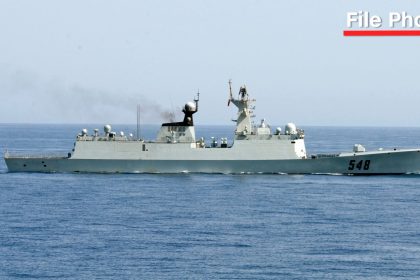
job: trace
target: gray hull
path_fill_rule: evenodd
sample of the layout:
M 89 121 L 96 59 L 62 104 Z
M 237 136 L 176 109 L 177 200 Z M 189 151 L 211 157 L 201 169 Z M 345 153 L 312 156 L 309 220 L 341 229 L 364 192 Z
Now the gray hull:
M 158 133 L 155 141 L 137 139 L 113 132 L 110 125 L 104 125 L 104 134 L 100 135 L 97 128 L 91 136 L 85 128 L 77 136 L 72 151 L 65 157 L 11 156 L 7 151 L 5 159 L 9 172 L 85 172 L 108 173 L 214 173 L 237 174 L 245 173 L 298 174 L 395 174 L 420 173 L 420 149 L 381 150 L 369 152 L 360 144 L 354 144 L 353 152 L 327 155 L 307 156 L 304 140 L 304 131 L 291 122 L 286 125 L 283 133 L 280 127 L 273 132 L 263 118 L 259 126 L 255 125 L 252 121 L 255 99 L 250 99 L 245 86 L 240 88 L 238 98 L 234 98 L 230 87 L 229 102 L 238 108 L 233 144 L 229 146 L 226 138 L 220 138 L 220 146 L 217 139 L 212 137 L 209 146 L 203 138 L 196 139 L 193 116 L 198 110 L 198 95 L 194 102 L 189 102 L 183 107 L 184 119 L 180 122 L 163 123 Z
M 380 174 L 397 174 L 420 173 L 420 150 L 409 149 L 385 152 L 362 153 L 330 156 L 305 159 L 277 160 L 150 160 L 144 159 L 140 160 L 114 159 L 80 159 L 49 157 L 39 158 L 29 157 L 6 157 L 5 159 L 9 172 L 81 172 L 104 173 L 223 173 L 227 174 L 256 173 L 314 174 L 359 174 L 363 175 Z

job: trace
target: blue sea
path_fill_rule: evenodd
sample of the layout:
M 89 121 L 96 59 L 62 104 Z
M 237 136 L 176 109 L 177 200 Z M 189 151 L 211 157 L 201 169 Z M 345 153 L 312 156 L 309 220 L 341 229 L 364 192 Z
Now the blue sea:
M 2 158 L 0 164 L 0 279 L 286 279 L 420 279 L 420 175 L 386 176 L 262 175 L 159 174 L 67 174 L 9 173 Z M 308 154 L 350 151 L 355 143 L 364 144 L 367 149 L 420 146 L 420 128 L 316 127 L 305 127 Z M 27 153 L 44 152 L 66 154 L 72 148 L 75 136 L 83 128 L 102 128 L 97 125 L 46 125 L 0 124 L 0 148 Z M 197 136 L 231 137 L 233 128 L 226 126 L 198 126 Z M 141 135 L 146 138 L 153 138 L 159 126 L 142 126 Z M 114 126 L 115 131 L 134 132 L 135 127 L 128 125 Z

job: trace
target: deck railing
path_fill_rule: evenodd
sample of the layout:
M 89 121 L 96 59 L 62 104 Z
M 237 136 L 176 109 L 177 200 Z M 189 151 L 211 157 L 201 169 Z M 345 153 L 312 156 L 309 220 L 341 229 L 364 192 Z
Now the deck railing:
M 14 150 L 12 151 L 6 150 L 4 153 L 4 158 L 63 158 L 68 157 L 68 153 L 66 152 L 60 152 L 56 151 L 50 152 L 28 151 L 18 151 Z

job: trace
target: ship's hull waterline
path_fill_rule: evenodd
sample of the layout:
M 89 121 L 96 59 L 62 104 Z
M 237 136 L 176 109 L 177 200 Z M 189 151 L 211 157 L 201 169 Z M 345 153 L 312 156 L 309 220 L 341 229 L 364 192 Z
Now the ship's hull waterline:
M 370 153 L 362 153 L 343 155 L 327 156 L 304 159 L 280 160 L 158 160 L 97 159 L 76 159 L 61 157 L 5 157 L 6 162 L 9 172 L 76 172 L 99 173 L 193 173 L 256 174 L 260 173 L 267 174 L 347 174 L 362 175 L 385 174 L 405 174 L 420 173 L 420 150 L 416 149 L 388 151 Z

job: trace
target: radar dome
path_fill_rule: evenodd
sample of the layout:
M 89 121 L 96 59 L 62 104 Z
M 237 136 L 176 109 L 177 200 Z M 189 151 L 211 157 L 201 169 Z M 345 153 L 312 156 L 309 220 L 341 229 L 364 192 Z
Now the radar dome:
M 191 102 L 187 102 L 185 105 L 185 111 L 192 112 L 196 111 L 196 107 L 195 103 L 190 101 Z
M 287 125 L 286 123 L 285 130 L 285 134 L 292 135 L 297 134 L 297 129 L 295 124 L 293 123 L 288 123 Z
M 108 124 L 104 126 L 104 132 L 107 133 L 111 132 L 111 128 L 112 130 L 111 125 Z

